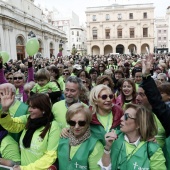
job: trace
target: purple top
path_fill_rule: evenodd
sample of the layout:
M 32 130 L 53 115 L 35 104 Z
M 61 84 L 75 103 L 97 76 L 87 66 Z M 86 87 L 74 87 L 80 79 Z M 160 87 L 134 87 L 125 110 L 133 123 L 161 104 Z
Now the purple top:
M 31 68 L 28 68 L 28 74 L 27 83 L 31 81 L 34 81 L 34 71 L 33 67 L 29 67 Z M 4 75 L 4 70 L 2 69 L 0 69 L 0 84 L 8 83 Z M 23 102 L 26 102 L 28 98 L 27 94 L 24 92 L 24 90 L 23 85 L 19 87 L 19 93 L 22 93 L 23 95 Z

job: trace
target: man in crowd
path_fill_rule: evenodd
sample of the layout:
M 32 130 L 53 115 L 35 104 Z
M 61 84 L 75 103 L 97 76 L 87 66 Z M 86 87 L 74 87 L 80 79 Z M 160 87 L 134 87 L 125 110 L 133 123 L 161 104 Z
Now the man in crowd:
M 67 123 L 66 122 L 66 118 L 65 118 L 68 107 L 75 103 L 81 102 L 79 100 L 80 91 L 82 90 L 83 83 L 82 85 L 82 80 L 75 76 L 70 76 L 66 81 L 64 93 L 65 97 L 65 100 L 62 100 L 54 104 L 52 108 L 52 111 L 54 115 L 55 120 L 58 122 L 60 127 L 62 128 L 66 127 Z

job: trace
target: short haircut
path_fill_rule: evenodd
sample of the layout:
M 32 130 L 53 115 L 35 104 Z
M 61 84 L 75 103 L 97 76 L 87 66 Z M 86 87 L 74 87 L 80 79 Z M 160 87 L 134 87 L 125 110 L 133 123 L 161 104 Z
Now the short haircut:
M 165 94 L 170 95 L 170 83 L 168 82 L 167 82 L 160 84 L 158 87 L 159 91 L 163 93 L 167 93 Z
M 90 106 L 92 106 L 93 113 L 96 113 L 97 109 L 97 107 L 96 103 L 99 98 L 99 95 L 102 90 L 106 90 L 110 91 L 111 94 L 112 92 L 112 91 L 108 86 L 102 84 L 98 85 L 92 88 L 92 90 L 91 90 L 89 99 L 90 101 L 89 100 Z
M 14 77 L 18 74 L 20 74 L 24 81 L 25 81 L 25 75 L 23 73 L 19 72 L 15 72 L 14 74 L 13 72 L 13 77 Z
M 112 91 L 114 87 L 114 85 L 113 80 L 107 75 L 103 75 L 101 76 L 100 76 L 97 78 L 96 85 L 102 84 L 106 81 L 110 82 L 109 83 L 109 87 L 111 88 Z
M 89 124 L 90 124 L 90 123 L 92 119 L 92 114 L 89 108 L 81 103 L 74 103 L 76 104 L 72 104 L 68 109 L 66 115 L 66 121 L 69 122 L 74 115 L 80 112 L 84 114 L 86 118 L 86 123 Z
M 69 82 L 73 83 L 78 84 L 79 90 L 83 90 L 82 89 L 83 84 L 81 79 L 76 76 L 69 76 L 66 81 L 66 84 Z
M 50 73 L 47 69 L 43 68 L 39 70 L 38 70 L 36 74 L 36 80 L 42 80 L 40 79 L 44 80 L 48 80 L 49 82 L 50 78 Z
M 165 81 L 167 81 L 167 77 L 165 73 L 159 73 L 157 76 L 157 80 L 159 76 L 163 77 Z

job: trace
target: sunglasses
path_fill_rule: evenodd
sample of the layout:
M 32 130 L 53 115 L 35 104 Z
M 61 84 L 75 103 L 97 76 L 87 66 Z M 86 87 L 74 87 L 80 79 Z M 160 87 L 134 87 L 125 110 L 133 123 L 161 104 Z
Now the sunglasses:
M 13 80 L 13 78 L 5 78 L 8 80 Z
M 63 73 L 63 75 L 69 75 L 69 73 Z
M 104 94 L 104 95 L 98 97 L 102 98 L 102 100 L 106 100 L 109 96 L 110 99 L 113 99 L 114 95 L 113 97 L 113 94 L 108 95 Z
M 125 113 L 124 116 L 125 121 L 129 120 L 128 119 L 128 118 L 136 120 L 135 119 L 137 118 L 134 118 L 130 117 L 128 113 Z
M 86 121 L 80 121 L 76 122 L 76 121 L 71 120 L 67 122 L 70 126 L 76 126 L 77 123 L 79 126 L 85 126 L 86 125 Z
M 22 77 L 14 77 L 14 80 L 18 80 L 16 79 L 21 80 L 24 78 Z

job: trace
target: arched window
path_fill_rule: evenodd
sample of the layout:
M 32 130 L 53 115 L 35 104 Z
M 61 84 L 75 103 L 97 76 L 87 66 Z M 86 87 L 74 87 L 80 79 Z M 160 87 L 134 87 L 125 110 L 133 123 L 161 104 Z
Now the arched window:
M 19 60 L 23 60 L 25 57 L 25 47 L 24 43 L 25 45 L 24 40 L 22 36 L 18 36 L 16 40 L 16 44 L 17 58 Z

